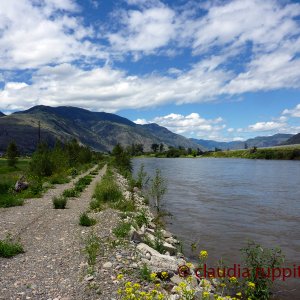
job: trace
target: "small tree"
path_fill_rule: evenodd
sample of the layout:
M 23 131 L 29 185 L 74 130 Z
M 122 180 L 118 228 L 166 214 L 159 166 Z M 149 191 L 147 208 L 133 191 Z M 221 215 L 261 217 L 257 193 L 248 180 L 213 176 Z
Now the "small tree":
M 156 153 L 159 147 L 159 144 L 155 143 L 154 142 L 151 146 L 151 149 L 154 150 L 152 151 Z
M 159 151 L 162 152 L 164 151 L 164 144 L 161 143 L 159 146 Z
M 8 165 L 12 167 L 16 167 L 18 152 L 17 146 L 15 142 L 13 141 L 8 145 L 7 150 L 7 161 Z
M 162 177 L 161 172 L 159 169 L 156 169 L 156 173 L 154 178 L 152 179 L 151 180 L 150 194 L 152 198 L 153 198 L 155 202 L 155 206 L 158 213 L 160 210 L 160 204 L 164 194 L 166 193 L 167 189 L 167 185 L 165 179 Z

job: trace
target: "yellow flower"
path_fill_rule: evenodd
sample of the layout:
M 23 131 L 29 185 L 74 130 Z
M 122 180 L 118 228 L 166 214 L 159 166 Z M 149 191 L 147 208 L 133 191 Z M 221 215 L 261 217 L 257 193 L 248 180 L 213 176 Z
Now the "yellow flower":
M 192 268 L 195 266 L 191 263 L 186 263 L 186 266 L 191 269 Z
M 240 292 L 236 293 L 236 295 L 237 296 L 241 297 L 243 295 L 241 294 L 243 293 Z
M 207 258 L 208 256 L 208 252 L 205 250 L 201 250 L 199 254 L 199 258 Z
M 221 287 L 226 287 L 226 284 L 225 283 L 221 283 L 220 286 Z
M 122 289 L 119 288 L 117 292 L 118 294 L 122 294 Z
M 248 287 L 252 289 L 256 288 L 255 287 L 255 283 L 251 282 L 248 282 Z
M 168 277 L 168 272 L 162 272 L 161 274 L 163 279 L 169 278 Z
M 124 278 L 124 275 L 122 274 L 118 274 L 117 277 L 118 280 L 120 280 Z
M 161 292 L 157 297 L 158 300 L 163 300 L 165 298 L 163 294 Z
M 126 282 L 125 287 L 131 287 L 132 283 L 129 281 L 130 282 Z
M 230 282 L 232 283 L 236 283 L 237 282 L 237 278 L 233 276 L 229 278 Z
M 139 289 L 140 288 L 140 284 L 136 283 L 133 285 L 134 290 L 135 289 Z
M 203 297 L 206 297 L 210 295 L 210 293 L 206 291 L 204 292 L 203 293 Z
M 187 286 L 187 284 L 185 282 L 181 282 L 177 285 L 181 288 L 186 288 Z
M 159 283 L 154 285 L 157 287 L 158 289 L 161 285 Z
M 157 276 L 157 274 L 155 273 L 151 273 L 150 276 L 151 280 L 155 280 Z

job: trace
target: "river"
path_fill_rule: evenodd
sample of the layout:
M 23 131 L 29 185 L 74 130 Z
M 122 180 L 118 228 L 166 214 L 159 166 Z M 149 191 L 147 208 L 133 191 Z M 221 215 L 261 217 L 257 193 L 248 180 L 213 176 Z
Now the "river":
M 300 265 L 300 161 L 250 160 L 243 159 L 185 158 L 136 158 L 134 162 L 134 172 L 138 170 L 140 165 L 144 164 L 146 172 L 152 176 L 158 167 L 168 182 L 168 190 L 163 200 L 164 209 L 172 214 L 167 226 L 184 244 L 184 253 L 192 258 L 194 254 L 191 248 L 191 243 L 197 243 L 197 249 L 206 249 L 209 254 L 209 263 L 213 265 L 222 257 L 228 266 L 240 262 L 240 249 L 245 246 L 248 240 L 253 240 L 267 247 L 280 247 L 286 257 L 285 266 Z M 276 295 L 281 299 L 300 299 L 300 278 L 276 283 Z

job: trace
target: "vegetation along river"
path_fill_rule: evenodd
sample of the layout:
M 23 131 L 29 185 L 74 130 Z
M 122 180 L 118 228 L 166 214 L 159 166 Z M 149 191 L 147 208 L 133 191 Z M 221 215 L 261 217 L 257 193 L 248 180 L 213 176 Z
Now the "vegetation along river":
M 300 265 L 300 161 L 255 160 L 237 159 L 221 159 L 205 158 L 201 159 L 183 158 L 172 159 L 148 158 L 135 158 L 134 163 L 134 172 L 138 170 L 143 163 L 148 174 L 153 175 L 157 167 L 161 170 L 168 183 L 168 190 L 163 200 L 164 208 L 173 215 L 167 227 L 184 243 L 184 251 L 187 256 L 192 257 L 191 243 L 198 243 L 197 249 L 206 249 L 209 254 L 209 263 L 213 265 L 222 257 L 228 266 L 240 262 L 241 255 L 239 249 L 246 245 L 248 239 L 253 240 L 267 247 L 280 247 L 286 256 L 285 266 Z M 300 299 L 300 278 L 276 283 L 276 291 L 280 299 Z

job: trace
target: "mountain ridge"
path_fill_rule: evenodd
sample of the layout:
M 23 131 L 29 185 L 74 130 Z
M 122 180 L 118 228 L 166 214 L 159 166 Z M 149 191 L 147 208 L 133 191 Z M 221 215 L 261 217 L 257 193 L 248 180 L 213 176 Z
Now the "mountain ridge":
M 54 107 L 39 105 L 24 111 L 19 111 L 0 119 L 0 150 L 5 150 L 8 144 L 11 140 L 15 140 L 20 148 L 24 152 L 33 152 L 38 142 L 39 128 L 40 124 L 42 140 L 46 142 L 50 145 L 54 145 L 56 140 L 65 141 L 75 138 L 82 144 L 89 146 L 95 150 L 104 152 L 111 151 L 114 146 L 118 143 L 128 147 L 132 144 L 143 144 L 146 151 L 150 151 L 152 143 L 162 143 L 166 146 L 172 146 L 177 147 L 183 144 L 187 147 L 195 148 L 199 147 L 197 144 L 182 136 L 176 134 L 163 127 L 157 125 L 156 130 L 151 130 L 146 126 L 137 124 L 127 119 L 117 115 L 103 112 L 94 112 L 80 108 L 66 106 Z

